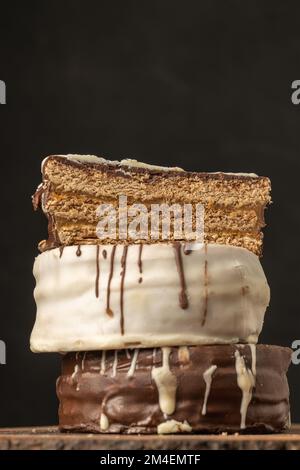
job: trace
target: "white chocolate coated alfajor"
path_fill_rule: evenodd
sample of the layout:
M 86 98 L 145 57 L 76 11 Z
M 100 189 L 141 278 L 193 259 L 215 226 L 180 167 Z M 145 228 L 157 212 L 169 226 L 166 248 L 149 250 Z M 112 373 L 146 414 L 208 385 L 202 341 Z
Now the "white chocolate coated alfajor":
M 34 265 L 36 287 L 34 292 L 37 308 L 36 320 L 31 337 L 31 349 L 35 352 L 59 352 L 183 345 L 246 343 L 256 343 L 262 327 L 265 311 L 269 303 L 269 288 L 258 257 L 246 249 L 227 245 L 207 244 L 186 252 L 183 244 L 174 244 L 116 245 L 96 245 L 68 246 L 47 251 L 37 256 Z

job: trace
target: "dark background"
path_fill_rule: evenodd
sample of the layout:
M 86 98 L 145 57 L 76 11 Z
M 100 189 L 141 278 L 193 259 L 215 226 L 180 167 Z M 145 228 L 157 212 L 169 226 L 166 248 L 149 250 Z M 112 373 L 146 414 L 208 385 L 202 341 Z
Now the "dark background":
M 248 171 L 272 177 L 274 203 L 268 210 L 263 263 L 272 291 L 271 304 L 267 312 L 261 342 L 288 345 L 300 337 L 299 304 L 300 283 L 299 262 L 299 233 L 300 107 L 291 103 L 291 82 L 300 78 L 300 3 L 288 1 L 174 1 L 90 1 L 6 1 L 0 0 L 0 78 L 7 84 L 7 105 L 0 105 L 1 223 L 1 261 L 0 274 L 1 296 L 0 337 L 7 345 L 7 364 L 0 366 L 0 426 L 56 424 L 57 403 L 55 393 L 55 380 L 59 373 L 59 355 L 32 354 L 29 349 L 29 338 L 36 313 L 32 295 L 34 281 L 31 272 L 38 241 L 45 237 L 46 222 L 41 214 L 33 213 L 30 197 L 40 180 L 41 157 L 53 153 L 92 153 L 115 159 L 130 157 L 153 163 L 182 166 L 189 170 L 214 171 Z M 300 366 L 292 365 L 289 372 L 293 421 L 300 421 Z

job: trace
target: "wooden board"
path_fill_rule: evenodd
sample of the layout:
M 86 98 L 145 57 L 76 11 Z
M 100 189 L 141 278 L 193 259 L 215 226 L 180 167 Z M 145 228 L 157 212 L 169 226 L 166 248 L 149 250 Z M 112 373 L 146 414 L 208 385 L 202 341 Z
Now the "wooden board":
M 293 425 L 291 431 L 285 434 L 245 435 L 136 435 L 129 436 L 110 434 L 99 435 L 91 434 L 82 434 L 60 433 L 56 427 L 1 428 L 0 429 L 0 450 L 46 450 L 50 449 L 55 450 L 110 450 L 117 449 L 121 450 L 134 449 L 149 450 L 156 449 L 173 450 L 238 449 L 273 449 L 300 450 L 300 425 Z

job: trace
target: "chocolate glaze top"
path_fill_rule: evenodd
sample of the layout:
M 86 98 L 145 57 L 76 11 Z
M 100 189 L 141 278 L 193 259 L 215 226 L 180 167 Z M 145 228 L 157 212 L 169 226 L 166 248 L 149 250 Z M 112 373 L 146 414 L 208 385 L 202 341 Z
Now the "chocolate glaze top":
M 172 168 L 164 169 L 164 166 L 160 171 L 157 167 L 151 168 L 151 166 L 147 167 L 142 167 L 127 165 L 123 163 L 115 161 L 115 162 L 106 159 L 104 163 L 101 159 L 99 163 L 86 161 L 77 161 L 74 159 L 67 158 L 67 156 L 59 155 L 50 155 L 43 160 L 42 167 L 42 173 L 44 173 L 47 163 L 51 160 L 56 160 L 68 165 L 89 171 L 90 169 L 95 170 L 110 172 L 126 177 L 130 177 L 129 173 L 157 175 L 162 175 L 170 177 L 174 176 L 195 177 L 200 177 L 206 179 L 229 180 L 243 179 L 250 180 L 264 179 L 268 180 L 267 177 L 244 173 L 208 172 L 199 172 L 187 171 L 182 169 Z

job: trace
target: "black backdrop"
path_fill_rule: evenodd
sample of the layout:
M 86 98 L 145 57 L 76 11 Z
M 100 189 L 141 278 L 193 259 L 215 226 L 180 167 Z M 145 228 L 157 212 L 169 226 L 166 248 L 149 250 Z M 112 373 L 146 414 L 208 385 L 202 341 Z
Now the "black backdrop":
M 300 281 L 298 244 L 299 234 L 300 107 L 291 103 L 291 82 L 300 78 L 300 3 L 289 1 L 215 1 L 211 0 L 113 1 L 6 1 L 0 0 L 0 78 L 7 84 L 7 104 L 0 107 L 1 221 L 1 257 L 0 274 L 1 296 L 0 337 L 7 345 L 7 365 L 0 365 L 0 425 L 36 425 L 56 423 L 55 379 L 59 373 L 59 357 L 55 355 L 36 355 L 30 352 L 28 342 L 35 315 L 35 307 L 32 296 L 34 281 L 31 273 L 37 242 L 46 235 L 46 223 L 42 215 L 32 212 L 30 197 L 40 179 L 40 157 L 53 153 L 93 153 L 111 158 L 130 157 L 153 163 L 182 166 L 191 170 L 251 171 L 272 177 L 274 203 L 268 210 L 263 263 L 272 291 L 272 300 L 266 316 L 261 342 L 288 345 L 300 337 L 299 304 Z M 293 365 L 289 371 L 293 421 L 300 421 L 300 366 Z

